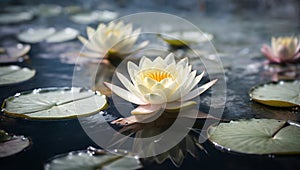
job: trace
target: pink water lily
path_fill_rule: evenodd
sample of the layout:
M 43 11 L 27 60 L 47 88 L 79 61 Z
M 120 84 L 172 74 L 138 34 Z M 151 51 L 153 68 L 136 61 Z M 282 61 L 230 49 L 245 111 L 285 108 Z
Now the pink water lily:
M 264 55 L 264 56 L 268 58 L 270 62 L 275 63 L 280 63 L 293 62 L 297 60 L 300 56 L 300 46 L 299 39 L 295 37 L 280 37 L 276 38 L 272 37 L 271 43 L 271 47 L 265 44 L 262 45 L 261 51 Z
M 131 111 L 132 115 L 151 114 L 156 113 L 162 109 L 169 110 L 175 110 L 197 104 L 191 100 L 198 96 L 215 84 L 217 80 L 213 80 L 199 87 L 196 87 L 204 75 L 204 71 L 196 77 L 196 70 L 192 71 L 192 66 L 188 64 L 188 59 L 185 58 L 176 63 L 174 56 L 171 52 L 165 59 L 158 57 L 152 61 L 146 57 L 142 57 L 138 65 L 135 64 L 129 61 L 127 67 L 130 78 L 130 80 L 126 78 L 123 74 L 117 72 L 116 74 L 119 79 L 126 88 L 124 89 L 110 83 L 105 82 L 105 85 L 114 93 L 120 97 L 132 103 L 139 105 L 137 108 Z

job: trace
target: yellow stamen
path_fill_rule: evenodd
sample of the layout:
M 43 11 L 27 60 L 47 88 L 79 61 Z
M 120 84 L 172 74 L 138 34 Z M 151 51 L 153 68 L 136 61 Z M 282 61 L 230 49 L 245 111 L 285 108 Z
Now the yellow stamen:
M 150 78 L 158 82 L 159 82 L 167 78 L 173 78 L 171 74 L 165 71 L 156 69 L 151 69 L 153 70 L 148 70 L 143 73 L 143 77 L 145 78 L 147 78 L 145 77 Z
M 120 35 L 120 31 L 119 30 L 115 30 L 111 29 L 112 30 L 107 30 L 105 33 L 106 35 L 113 34 L 117 36 Z

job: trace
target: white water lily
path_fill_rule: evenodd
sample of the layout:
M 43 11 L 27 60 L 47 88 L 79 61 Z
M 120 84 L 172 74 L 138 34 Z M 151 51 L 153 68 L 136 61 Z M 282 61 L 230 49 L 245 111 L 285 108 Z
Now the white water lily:
M 172 53 L 165 58 L 158 57 L 152 61 L 148 58 L 144 56 L 141 59 L 138 66 L 132 62 L 129 61 L 127 67 L 130 78 L 130 80 L 120 73 L 116 73 L 117 76 L 122 83 L 127 89 L 127 90 L 121 88 L 115 85 L 105 82 L 105 85 L 114 93 L 122 98 L 139 106 L 131 112 L 133 115 L 155 113 L 164 108 L 167 110 L 177 110 L 183 107 L 195 104 L 195 102 L 190 100 L 201 94 L 214 84 L 215 84 L 217 80 L 213 80 L 200 87 L 195 88 L 200 81 L 204 74 L 204 72 L 197 76 L 196 75 L 196 70 L 192 71 L 192 66 L 188 64 L 188 59 L 184 58 L 177 63 L 176 62 Z
M 279 38 L 272 37 L 271 43 L 271 47 L 265 44 L 262 46 L 261 51 L 270 61 L 276 63 L 293 62 L 300 57 L 300 43 L 298 38 L 294 37 L 277 37 Z
M 88 39 L 78 35 L 78 39 L 85 45 L 86 49 L 81 55 L 83 56 L 97 58 L 121 57 L 128 55 L 148 45 L 148 41 L 143 42 L 136 47 L 134 47 L 141 31 L 140 29 L 133 30 L 132 24 L 124 24 L 124 21 L 114 22 L 112 21 L 107 25 L 100 23 L 96 30 L 90 27 L 87 27 L 87 31 Z

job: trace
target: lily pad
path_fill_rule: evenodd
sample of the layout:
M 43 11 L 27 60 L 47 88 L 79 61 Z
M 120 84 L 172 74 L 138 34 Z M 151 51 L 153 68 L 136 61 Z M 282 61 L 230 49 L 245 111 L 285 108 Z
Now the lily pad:
M 34 16 L 34 13 L 30 12 L 26 12 L 28 11 L 24 12 L 8 13 L 6 13 L 0 14 L 0 24 L 14 24 L 26 21 L 32 20 Z
M 81 88 L 74 88 L 53 88 L 37 89 L 30 91 L 18 93 L 14 96 L 7 98 L 4 102 L 2 106 L 4 113 L 12 116 L 19 117 L 35 119 L 55 119 L 72 118 L 94 114 L 105 108 L 107 104 L 106 97 L 98 92 L 93 91 Z
M 56 43 L 63 42 L 75 39 L 79 33 L 79 31 L 75 29 L 71 28 L 66 28 L 64 29 L 59 31 L 55 33 L 47 38 L 46 37 L 46 42 L 51 43 Z
M 61 30 L 57 31 L 56 30 L 55 28 L 51 27 L 49 28 L 39 28 L 35 29 L 31 28 L 21 33 L 17 36 L 19 40 L 24 42 L 31 43 L 36 43 L 40 42 L 45 41 L 48 43 L 56 43 L 63 42 L 75 39 L 79 33 L 79 31 L 75 29 L 71 28 L 65 28 Z
M 5 85 L 19 83 L 30 79 L 35 76 L 36 71 L 25 67 L 26 68 L 22 68 L 18 66 L 14 65 L 9 65 L 11 66 L 0 66 L 0 85 Z
M 82 13 L 79 13 L 72 16 L 70 18 L 73 22 L 81 24 L 88 24 L 99 21 L 107 22 L 116 19 L 118 17 L 118 13 L 106 10 L 102 11 L 98 10 L 94 11 Z
M 78 151 L 56 156 L 44 166 L 44 170 L 63 170 L 61 169 L 68 170 L 93 170 L 102 169 L 117 170 L 138 169 L 143 167 L 137 157 L 125 151 L 120 151 L 116 150 L 112 152 L 106 152 L 102 150 L 97 150 L 93 148 L 89 147 L 89 149 L 85 151 Z
M 281 82 L 263 84 L 252 88 L 249 93 L 251 99 L 255 101 L 266 105 L 278 107 L 288 107 L 299 106 L 300 104 L 300 82 L 298 81 L 279 81 Z
M 5 132 L 6 131 L 0 130 L 0 158 L 9 156 L 13 155 L 22 151 L 30 145 L 30 140 L 27 138 L 23 136 L 19 136 L 9 135 Z
M 213 39 L 213 35 L 212 35 L 208 33 L 202 33 L 198 31 L 177 31 L 175 32 L 171 32 L 163 34 L 159 34 L 158 36 L 163 40 L 172 46 L 177 46 L 177 47 L 204 42 L 209 41 Z
M 51 27 L 52 28 L 35 28 L 37 29 L 31 28 L 17 35 L 17 37 L 20 41 L 30 43 L 37 43 L 42 41 L 48 37 L 56 32 L 55 28 Z
M 25 58 L 26 54 L 30 51 L 31 47 L 30 45 L 18 44 L 14 46 L 0 47 L 0 63 L 3 63 L 16 62 L 22 59 L 23 58 Z
M 261 155 L 266 154 L 300 154 L 300 126 L 295 123 L 288 123 L 287 121 L 271 119 L 252 119 L 250 120 L 232 121 L 229 123 L 221 123 L 218 125 L 209 126 L 208 133 L 209 140 L 218 146 L 229 151 L 250 154 L 257 154 Z

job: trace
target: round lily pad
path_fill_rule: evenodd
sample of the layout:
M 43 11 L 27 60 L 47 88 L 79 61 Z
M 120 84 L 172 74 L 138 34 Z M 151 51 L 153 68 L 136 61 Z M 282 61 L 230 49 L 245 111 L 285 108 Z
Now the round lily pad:
M 0 158 L 9 156 L 13 155 L 22 151 L 30 145 L 30 140 L 27 138 L 23 136 L 20 136 L 10 135 L 5 132 L 6 131 L 0 130 Z
M 53 119 L 74 118 L 78 116 L 85 116 L 97 113 L 101 110 L 106 107 L 107 104 L 106 97 L 98 92 L 93 91 L 81 88 L 53 88 L 37 89 L 30 91 L 18 93 L 14 96 L 7 98 L 4 102 L 2 106 L 4 113 L 12 116 L 19 117 L 35 119 Z
M 113 170 L 118 169 L 116 170 L 138 169 L 143 167 L 137 157 L 125 151 L 120 151 L 116 150 L 112 152 L 106 152 L 102 150 L 97 150 L 93 148 L 89 148 L 88 150 L 84 151 L 79 151 L 71 152 L 66 154 L 55 156 L 52 160 L 45 164 L 44 169 L 47 170 L 87 170 L 106 169 Z
M 21 68 L 21 67 L 14 65 L 10 65 L 12 66 L 0 66 L 0 85 L 5 85 L 19 83 L 30 79 L 33 77 L 34 77 L 36 71 L 25 67 L 26 68 Z
M 172 46 L 178 46 L 176 47 L 184 46 L 192 44 L 204 42 L 209 41 L 213 39 L 213 35 L 206 33 L 202 33 L 198 31 L 178 31 L 174 32 L 170 32 L 165 34 L 159 34 L 158 36 L 163 40 Z
M 251 99 L 255 101 L 266 105 L 278 107 L 288 107 L 299 106 L 300 104 L 300 82 L 298 81 L 279 81 L 281 82 L 263 84 L 252 88 L 249 93 Z
M 215 145 L 227 150 L 228 151 L 250 154 L 257 154 L 261 155 L 266 154 L 300 154 L 300 126 L 295 123 L 290 123 L 282 120 L 268 119 L 252 119 L 250 120 L 232 121 L 228 123 L 221 123 L 218 125 L 209 126 L 208 133 L 209 140 L 215 144 Z

